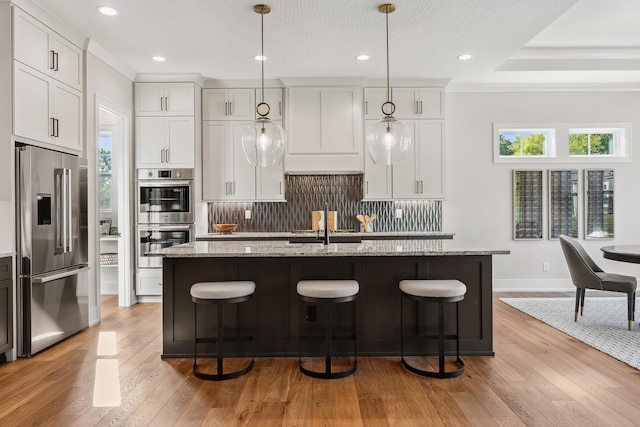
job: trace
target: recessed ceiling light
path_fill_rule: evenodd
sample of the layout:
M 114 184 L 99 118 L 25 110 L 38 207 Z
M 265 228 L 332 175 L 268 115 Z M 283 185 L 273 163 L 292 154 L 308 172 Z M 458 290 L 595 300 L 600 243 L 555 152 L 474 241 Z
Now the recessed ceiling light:
M 166 60 L 165 57 L 159 56 L 153 56 L 152 59 L 157 62 L 164 62 Z
M 464 61 L 468 60 L 472 58 L 472 55 L 468 54 L 461 54 L 456 58 L 462 61 Z
M 96 9 L 103 15 L 112 16 L 117 15 L 118 12 L 114 9 L 110 7 L 105 6 L 101 6 Z
M 368 60 L 370 58 L 369 55 L 363 54 L 362 55 L 358 55 L 356 58 L 357 60 L 364 61 Z
M 254 57 L 254 59 L 259 61 L 263 61 L 267 60 L 267 57 L 262 55 L 258 55 Z

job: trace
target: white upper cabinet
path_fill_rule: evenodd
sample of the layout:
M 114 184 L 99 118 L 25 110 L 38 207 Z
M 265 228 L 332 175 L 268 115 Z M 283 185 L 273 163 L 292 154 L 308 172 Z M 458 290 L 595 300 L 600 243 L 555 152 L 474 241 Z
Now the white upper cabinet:
M 194 117 L 177 117 L 136 117 L 136 158 L 138 167 L 145 168 L 171 167 L 176 168 L 193 168 L 195 155 L 194 132 Z
M 246 126 L 252 126 L 253 122 L 203 121 L 202 163 L 203 200 L 214 201 L 252 201 L 257 200 L 284 201 L 284 176 L 282 166 L 271 168 L 254 167 L 246 160 L 242 147 L 241 138 Z
M 439 119 L 444 118 L 444 93 L 442 89 L 438 88 L 392 88 L 392 99 L 396 106 L 396 111 L 394 116 L 399 119 Z
M 271 120 L 281 121 L 283 118 L 284 107 L 283 102 L 283 89 L 279 88 L 264 88 L 264 101 L 269 105 L 270 109 L 268 116 Z M 260 88 L 255 89 L 256 95 L 256 105 L 261 102 L 262 96 L 262 92 Z
M 203 89 L 202 98 L 202 106 L 203 120 L 237 120 L 241 121 L 254 120 L 256 104 L 255 99 L 255 89 Z
M 195 110 L 195 83 L 136 83 L 135 88 L 135 102 L 136 116 L 194 116 Z
M 13 12 L 13 58 L 18 61 L 78 90 L 82 90 L 82 50 L 71 43 L 49 28 L 15 6 Z
M 82 93 L 28 66 L 16 61 L 14 65 L 14 100 L 13 131 L 15 135 L 51 144 L 55 147 L 65 148 L 78 152 L 82 152 Z
M 441 199 L 445 199 L 444 174 L 444 120 L 406 120 L 405 122 L 409 127 L 412 137 L 411 151 L 406 155 L 402 163 L 392 165 L 374 164 L 369 155 L 365 153 L 364 200 L 384 200 Z
M 288 138 L 285 164 L 287 171 L 307 171 L 311 172 L 344 171 L 356 172 L 363 170 L 362 104 L 362 87 L 294 87 L 289 89 L 287 109 L 288 113 Z
M 393 87 L 391 90 L 391 100 L 395 105 L 396 109 L 393 115 L 398 119 L 404 120 L 421 119 L 440 119 L 444 118 L 444 92 L 442 88 L 417 88 Z M 387 101 L 387 88 L 364 88 L 365 100 L 365 119 L 379 119 L 383 117 L 381 108 L 383 103 Z

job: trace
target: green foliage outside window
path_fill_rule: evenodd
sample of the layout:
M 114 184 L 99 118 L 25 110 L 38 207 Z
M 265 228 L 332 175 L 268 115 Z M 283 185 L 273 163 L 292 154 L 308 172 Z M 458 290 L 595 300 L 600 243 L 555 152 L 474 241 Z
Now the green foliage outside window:
M 608 155 L 612 154 L 613 140 L 613 134 L 569 134 L 569 155 Z
M 541 133 L 539 134 L 528 133 L 518 134 L 506 134 L 501 133 L 499 137 L 500 139 L 500 156 L 541 156 L 545 154 L 545 149 L 546 135 Z
M 99 159 L 99 181 L 100 210 L 111 210 L 111 198 L 112 188 L 111 184 L 112 180 L 112 172 L 111 168 L 112 152 L 104 149 L 105 148 L 100 148 Z

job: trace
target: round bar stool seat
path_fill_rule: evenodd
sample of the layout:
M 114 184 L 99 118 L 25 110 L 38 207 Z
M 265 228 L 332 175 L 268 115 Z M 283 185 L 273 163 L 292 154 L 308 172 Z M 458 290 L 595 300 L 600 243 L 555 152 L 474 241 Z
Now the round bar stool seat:
M 459 355 L 459 328 L 458 305 L 459 301 L 463 300 L 467 289 L 465 284 L 458 280 L 403 280 L 398 284 L 401 291 L 401 361 L 404 367 L 412 372 L 422 376 L 442 378 L 450 378 L 460 376 L 464 371 L 464 364 Z M 419 303 L 424 302 L 434 302 L 438 304 L 438 351 L 439 371 L 433 371 L 417 368 L 406 361 L 404 353 L 404 319 L 402 302 L 405 296 Z M 456 303 L 456 335 L 445 335 L 445 324 L 444 307 L 445 303 Z M 456 339 L 456 359 L 457 369 L 450 371 L 445 371 L 445 339 Z
M 194 353 L 193 374 L 199 379 L 220 381 L 235 378 L 248 373 L 253 367 L 253 355 L 250 363 L 240 370 L 224 373 L 224 352 L 223 345 L 225 340 L 223 318 L 223 307 L 227 304 L 235 304 L 250 300 L 255 290 L 255 283 L 251 281 L 222 281 L 218 282 L 198 282 L 191 286 L 190 292 L 194 306 Z M 201 304 L 215 304 L 217 315 L 217 336 L 213 338 L 197 338 L 197 306 Z M 198 368 L 197 361 L 197 343 L 216 342 L 217 373 L 213 374 L 201 372 Z M 252 341 L 252 336 L 233 337 L 233 341 Z
M 302 301 L 313 304 L 324 305 L 326 314 L 324 319 L 325 325 L 324 337 L 325 345 L 325 371 L 315 371 L 304 367 L 300 348 L 299 361 L 299 370 L 304 374 L 315 378 L 328 379 L 342 378 L 351 375 L 356 371 L 357 365 L 356 326 L 356 312 L 355 305 L 356 297 L 359 291 L 359 283 L 355 280 L 303 280 L 298 282 L 297 287 L 297 292 L 300 296 Z M 335 337 L 333 336 L 332 309 L 333 305 L 348 302 L 353 302 L 353 335 L 347 338 L 354 340 L 354 362 L 348 369 L 336 372 L 332 371 L 332 342 Z

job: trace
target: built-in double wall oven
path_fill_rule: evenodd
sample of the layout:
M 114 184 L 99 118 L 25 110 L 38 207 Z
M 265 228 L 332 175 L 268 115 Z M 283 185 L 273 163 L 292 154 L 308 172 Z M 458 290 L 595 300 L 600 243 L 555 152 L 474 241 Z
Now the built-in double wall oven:
M 194 236 L 193 169 L 137 169 L 137 223 L 138 245 L 137 268 L 157 268 L 162 266 L 162 259 L 158 257 L 147 257 L 143 254 L 151 251 L 192 241 Z

